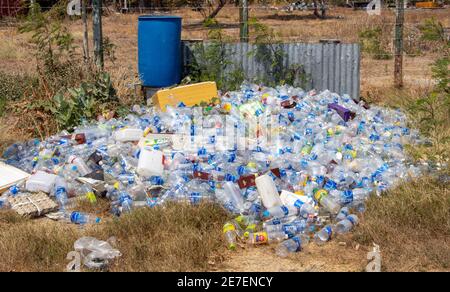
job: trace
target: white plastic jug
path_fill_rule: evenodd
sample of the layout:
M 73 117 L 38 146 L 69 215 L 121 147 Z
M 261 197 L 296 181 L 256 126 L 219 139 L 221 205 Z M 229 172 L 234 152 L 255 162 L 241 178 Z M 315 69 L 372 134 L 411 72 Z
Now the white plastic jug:
M 268 209 L 277 206 L 281 206 L 282 202 L 279 195 L 275 184 L 271 177 L 267 175 L 263 175 L 256 178 L 255 181 L 257 189 L 263 203 L 264 207 Z
M 50 193 L 50 192 L 53 188 L 57 177 L 56 175 L 47 173 L 42 171 L 38 171 L 30 177 L 27 181 L 25 186 L 28 192 L 37 192 L 41 191 L 46 193 Z
M 143 137 L 144 131 L 140 129 L 132 128 L 124 128 L 117 130 L 114 134 L 114 138 L 116 141 L 123 142 L 129 142 L 138 141 Z
M 137 170 L 138 174 L 146 177 L 155 176 L 161 176 L 164 170 L 163 159 L 163 152 L 154 150 L 148 150 L 144 148 L 141 148 L 141 152 L 139 158 L 138 166 Z

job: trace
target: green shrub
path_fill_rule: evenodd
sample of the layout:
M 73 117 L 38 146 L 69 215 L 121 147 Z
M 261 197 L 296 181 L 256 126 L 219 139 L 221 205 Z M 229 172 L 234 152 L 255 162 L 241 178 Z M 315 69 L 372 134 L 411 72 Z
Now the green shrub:
M 60 92 L 53 97 L 52 100 L 37 101 L 29 105 L 29 109 L 34 110 L 42 110 L 53 115 L 57 123 L 59 130 L 66 129 L 70 129 L 79 124 L 84 120 L 94 119 L 100 113 L 109 108 L 113 108 L 117 101 L 116 92 L 112 85 L 109 74 L 102 72 L 96 78 L 93 82 L 82 82 L 80 86 L 75 88 L 69 88 L 66 93 Z
M 421 38 L 423 39 L 421 40 L 432 41 L 444 41 L 445 39 L 444 28 L 442 24 L 437 20 L 433 17 L 432 18 L 428 18 L 424 20 L 424 22 L 420 25 L 418 27 L 422 34 Z
M 26 75 L 14 74 L 10 74 L 0 71 L 0 116 L 1 116 L 8 101 L 15 101 L 23 97 L 25 93 L 29 91 L 32 86 L 36 84 L 37 80 L 34 78 Z
M 390 59 L 392 58 L 392 54 L 387 51 L 383 48 L 381 38 L 382 40 L 382 29 L 379 27 L 371 29 L 366 29 L 359 32 L 359 36 L 360 42 L 362 49 L 362 51 L 372 56 L 373 59 L 381 60 Z
M 238 88 L 245 79 L 241 66 L 230 61 L 228 57 L 230 53 L 226 47 L 226 43 L 229 39 L 223 34 L 221 29 L 217 28 L 209 29 L 208 35 L 210 40 L 207 44 L 199 43 L 194 46 L 193 51 L 195 62 L 190 66 L 189 70 L 192 82 L 210 81 L 212 80 L 216 82 L 218 87 L 223 90 L 234 90 Z

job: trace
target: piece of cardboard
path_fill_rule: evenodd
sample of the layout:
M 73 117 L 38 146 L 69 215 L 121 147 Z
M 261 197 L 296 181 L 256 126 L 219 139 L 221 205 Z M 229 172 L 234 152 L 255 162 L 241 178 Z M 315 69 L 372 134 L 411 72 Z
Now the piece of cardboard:
M 23 181 L 30 177 L 30 174 L 27 173 L 23 171 L 12 166 L 6 164 L 2 162 L 0 162 L 0 193 L 5 191 L 10 187 Z
M 44 193 L 40 192 L 39 193 L 27 194 L 23 194 L 13 197 L 7 198 L 12 210 L 16 211 L 19 215 L 28 217 L 33 218 L 39 217 L 44 215 L 58 210 L 58 205 Z

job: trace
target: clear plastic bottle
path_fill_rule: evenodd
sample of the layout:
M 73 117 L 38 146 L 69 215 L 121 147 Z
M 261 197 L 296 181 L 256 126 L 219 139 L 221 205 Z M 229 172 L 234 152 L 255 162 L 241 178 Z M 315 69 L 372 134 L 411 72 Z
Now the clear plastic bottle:
M 349 215 L 344 219 L 340 221 L 336 224 L 336 226 L 335 230 L 337 234 L 342 234 L 347 233 L 359 223 L 359 220 L 357 216 L 353 214 Z
M 67 186 L 66 182 L 63 177 L 58 177 L 55 182 L 54 191 L 54 195 L 57 202 L 61 210 L 64 210 L 68 201 L 68 197 Z
M 295 207 L 281 205 L 283 206 L 276 206 L 271 208 L 264 211 L 262 215 L 264 219 L 277 218 L 283 218 L 291 216 L 295 216 L 299 214 L 299 209 Z
M 90 224 L 97 224 L 101 222 L 101 218 L 95 216 L 80 212 L 75 211 L 71 213 L 66 213 L 68 214 L 68 218 L 72 223 L 77 224 L 83 225 Z
M 281 257 L 286 257 L 291 253 L 293 253 L 301 251 L 309 242 L 309 236 L 308 236 L 304 234 L 299 234 L 289 239 L 284 241 L 277 246 L 276 250 L 276 254 Z
M 235 225 L 231 222 L 227 222 L 223 227 L 223 232 L 224 236 L 227 246 L 227 248 L 231 250 L 235 250 L 236 248 L 236 230 Z
M 343 206 L 339 212 L 336 217 L 336 221 L 340 221 L 346 218 L 349 214 L 349 208 L 345 206 L 344 207 Z
M 268 244 L 270 244 L 280 242 L 288 238 L 288 235 L 281 231 L 272 231 L 268 232 L 264 231 L 260 231 L 262 232 L 258 232 L 250 233 L 248 242 L 253 245 Z
M 325 209 L 332 214 L 337 214 L 339 211 L 341 207 L 337 202 L 330 197 L 329 198 L 328 193 L 325 189 L 321 189 L 316 191 L 315 196 L 316 199 L 320 204 Z
M 85 163 L 83 159 L 74 155 L 73 155 L 68 158 L 68 162 L 69 164 L 73 164 L 77 166 L 77 169 L 81 176 L 84 176 L 92 172 L 92 169 Z
M 327 225 L 320 230 L 320 231 L 315 234 L 314 238 L 316 243 L 320 245 L 323 244 L 331 239 L 333 235 L 335 228 L 333 225 Z

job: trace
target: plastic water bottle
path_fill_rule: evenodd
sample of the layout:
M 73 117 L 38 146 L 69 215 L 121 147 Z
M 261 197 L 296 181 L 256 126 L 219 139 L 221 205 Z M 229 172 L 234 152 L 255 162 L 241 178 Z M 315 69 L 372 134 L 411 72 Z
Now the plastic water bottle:
M 69 217 L 71 222 L 75 224 L 85 225 L 88 224 L 97 224 L 101 222 L 101 218 L 97 217 L 87 214 L 80 212 L 75 211 L 71 213 Z
M 288 238 L 288 235 L 281 231 L 271 231 L 269 232 L 263 231 L 259 232 L 249 233 L 249 243 L 254 245 L 267 244 L 275 243 L 280 242 Z
M 89 185 L 85 184 L 84 184 L 78 189 L 77 194 L 80 196 L 82 196 L 92 204 L 94 204 L 98 201 L 97 200 L 96 196 L 93 190 Z
M 16 185 L 12 185 L 14 186 L 9 187 L 8 191 L 7 191 L 2 195 L 6 196 L 9 196 L 14 197 L 20 193 L 20 188 Z
M 325 189 L 321 189 L 316 191 L 315 196 L 316 200 L 329 212 L 332 214 L 337 214 L 339 211 L 341 207 L 338 203 L 328 196 L 328 192 Z
M 92 169 L 85 163 L 83 159 L 74 155 L 73 155 L 69 157 L 68 162 L 69 164 L 73 164 L 77 166 L 77 169 L 81 176 L 84 176 L 92 172 Z
M 55 182 L 54 193 L 54 195 L 56 199 L 61 210 L 64 210 L 67 203 L 68 202 L 67 185 L 63 177 L 58 177 Z
M 340 221 L 336 224 L 336 233 L 341 234 L 343 234 L 348 232 L 355 226 L 359 223 L 359 220 L 357 216 L 353 214 L 349 215 L 344 219 Z
M 10 205 L 8 201 L 6 196 L 1 196 L 0 199 L 0 209 L 9 209 L 10 207 Z
M 288 207 L 283 205 L 281 206 L 276 206 L 271 208 L 264 211 L 262 215 L 264 219 L 277 218 L 282 218 L 292 216 L 296 216 L 300 210 L 294 207 Z
M 264 227 L 264 230 L 269 232 L 276 231 L 281 231 L 288 235 L 289 238 L 295 236 L 295 235 L 304 231 L 307 229 L 308 225 L 307 221 L 303 219 L 297 219 L 289 223 L 273 225 L 268 225 Z
M 334 230 L 335 227 L 331 225 L 327 225 L 315 234 L 314 238 L 316 243 L 320 245 L 328 241 L 332 238 Z
M 236 232 L 235 225 L 231 222 L 227 222 L 223 227 L 223 233 L 227 244 L 227 248 L 231 250 L 235 250 L 236 246 Z
M 230 200 L 238 210 L 244 210 L 244 201 L 241 193 L 238 187 L 235 183 L 228 181 L 226 182 L 225 182 L 223 186 L 224 190 L 225 193 Z
M 276 250 L 276 254 L 281 257 L 286 257 L 291 253 L 295 253 L 301 251 L 309 242 L 309 236 L 308 236 L 304 234 L 299 234 L 289 239 L 284 241 L 277 246 Z
M 130 213 L 132 210 L 133 205 L 133 201 L 131 197 L 127 192 L 124 191 L 120 193 L 119 199 L 119 203 L 121 207 L 121 213 Z
M 346 218 L 349 214 L 349 208 L 345 206 L 344 207 L 343 206 L 339 212 L 336 217 L 336 221 L 340 221 Z

